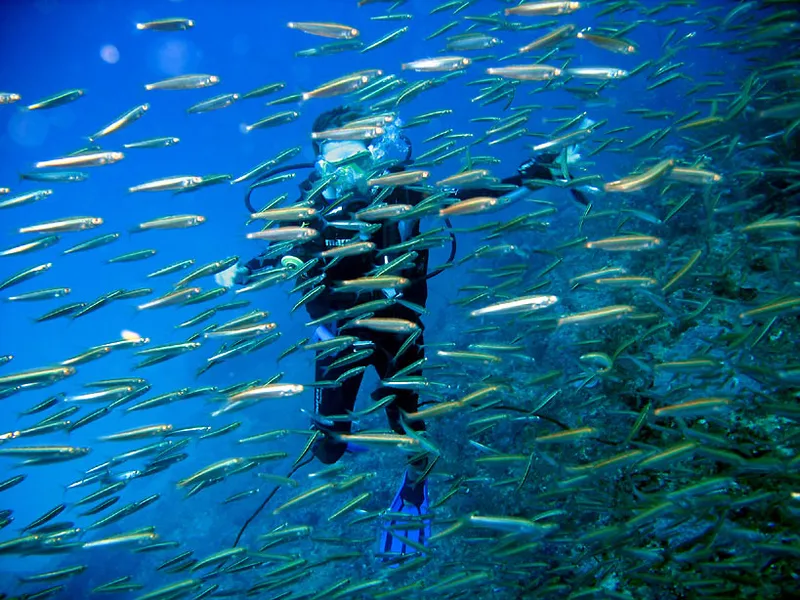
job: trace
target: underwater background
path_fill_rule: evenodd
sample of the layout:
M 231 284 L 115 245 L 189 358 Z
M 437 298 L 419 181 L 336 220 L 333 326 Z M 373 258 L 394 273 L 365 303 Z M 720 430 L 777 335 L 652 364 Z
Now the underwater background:
M 0 91 L 22 96 L 0 107 L 0 200 L 46 188 L 52 195 L 0 209 L 0 249 L 11 249 L 36 239 L 19 228 L 73 216 L 101 217 L 96 230 L 60 233 L 55 245 L 0 255 L 0 282 L 49 262 L 46 272 L 0 288 L 0 356 L 13 355 L 0 369 L 0 597 L 18 598 L 383 597 L 576 598 L 789 598 L 798 596 L 800 489 L 798 485 L 798 223 L 799 16 L 792 3 L 763 1 L 581 2 L 562 15 L 504 15 L 520 3 L 497 0 L 374 2 L 347 0 L 283 2 L 38 0 L 0 4 Z M 437 458 L 428 478 L 433 531 L 447 533 L 398 563 L 375 556 L 381 518 L 405 470 L 407 454 L 392 446 L 346 455 L 331 472 L 315 461 L 286 481 L 241 539 L 244 550 L 196 568 L 196 562 L 232 547 L 242 525 L 279 481 L 261 475 L 285 476 L 308 443 L 314 379 L 312 352 L 286 350 L 314 333 L 290 281 L 245 293 L 230 290 L 199 304 L 138 311 L 137 306 L 168 293 L 189 270 L 234 256 L 246 262 L 267 246 L 244 235 L 256 230 L 242 201 L 250 181 L 231 181 L 288 148 L 301 148 L 287 163 L 316 161 L 309 134 L 316 115 L 342 104 L 357 103 L 370 112 L 396 112 L 417 157 L 448 137 L 425 141 L 450 128 L 463 151 L 426 168 L 432 183 L 473 167 L 507 178 L 534 155 L 530 147 L 595 122 L 577 144 L 557 148 L 591 205 L 574 202 L 566 182 L 555 182 L 492 212 L 452 217 L 457 239 L 456 261 L 428 283 L 422 406 L 449 402 L 494 385 L 485 399 L 427 420 L 427 437 Z M 199 347 L 142 367 L 139 345 L 94 354 L 67 377 L 2 378 L 51 366 L 135 332 L 154 345 L 179 344 L 208 325 L 253 311 L 267 311 L 280 336 L 252 351 L 207 366 L 224 342 L 198 337 Z M 133 403 L 178 390 L 197 390 L 143 411 L 116 406 L 71 432 L 70 423 L 110 404 L 74 401 L 93 381 L 143 377 L 150 389 Z M 71 169 L 89 174 L 83 182 L 31 181 L 37 162 L 65 156 L 91 143 L 125 155 L 117 164 Z M 367 68 L 406 82 L 365 101 L 356 93 L 267 104 Z M 549 81 L 521 81 L 488 75 L 486 68 L 540 63 L 560 68 L 613 67 L 627 72 L 606 81 L 562 76 Z M 333 42 L 286 26 L 301 21 L 343 23 L 358 29 L 363 46 L 308 57 L 302 51 Z M 69 488 L 95 466 L 146 444 L 188 441 L 165 454 L 168 468 L 137 477 L 153 454 L 113 463 L 103 478 Z M 213 415 L 236 392 L 280 376 L 280 383 L 303 384 L 304 393 Z M 180 482 L 221 459 L 285 452 L 192 493 Z M 183 193 L 129 193 L 128 188 L 162 177 L 229 174 L 232 179 Z M 36 320 L 64 303 L 93 301 L 113 291 L 152 289 L 145 297 L 109 300 L 87 315 Z M 552 308 L 486 317 L 469 315 L 484 306 L 538 294 L 558 297 Z M 442 55 L 467 55 L 472 63 L 450 78 L 400 65 Z M 275 82 L 283 89 L 206 112 L 187 114 L 188 107 L 219 94 L 244 93 Z M 221 80 L 212 89 L 146 90 L 145 84 L 187 74 L 214 74 Z M 206 221 L 196 227 L 129 233 L 138 224 L 169 215 L 202 215 Z M 307 170 L 253 192 L 256 207 L 285 192 L 290 205 Z M 322 481 L 346 481 L 367 476 L 276 515 L 272 510 Z M 119 480 L 117 503 L 91 516 L 79 499 Z M 112 442 L 101 437 L 157 423 L 188 433 Z M 452 37 L 469 32 L 496 37 L 499 43 L 483 50 L 444 50 Z M 126 111 L 147 103 L 143 117 L 92 143 L 88 137 Z M 169 17 L 192 19 L 193 27 L 175 31 L 141 30 L 135 25 Z M 644 185 L 622 193 L 603 184 L 644 172 L 663 165 Z M 24 108 L 52 94 L 79 88 L 84 95 L 49 109 Z M 301 114 L 287 124 L 245 131 L 246 125 L 287 109 Z M 6 301 L 19 294 L 58 287 L 71 290 L 64 299 Z M 250 300 L 194 326 L 176 327 L 217 304 Z M 587 28 L 605 39 L 630 39 L 634 53 L 575 37 Z M 570 33 L 523 54 L 515 50 L 568 23 Z M 355 408 L 368 409 L 379 378 L 368 370 Z M 64 255 L 73 244 L 118 231 L 114 243 Z M 358 420 L 357 430 L 388 430 L 380 409 Z M 181 141 L 166 147 L 125 149 L 124 144 L 170 136 Z M 643 244 L 606 250 L 599 240 L 646 235 Z M 169 276 L 147 277 L 157 270 L 192 258 L 192 268 Z M 71 460 L 35 447 L 91 448 Z M 485 131 L 515 113 L 527 117 L 498 135 Z M 328 518 L 348 501 L 368 491 L 369 497 L 343 517 Z M 450 242 L 431 250 L 431 270 L 447 262 Z M 134 508 L 111 524 L 94 527 L 95 521 L 129 504 Z M 689 182 L 668 176 L 673 167 L 704 170 Z M 25 432 L 72 405 L 80 409 L 37 431 Z M 110 263 L 109 259 L 144 249 L 156 251 L 145 259 Z M 470 515 L 498 516 L 496 527 L 471 526 Z M 404 26 L 409 30 L 367 52 L 362 48 Z M 422 231 L 444 226 L 437 213 L 423 217 Z M 608 307 L 630 307 L 611 316 L 582 315 Z M 424 79 L 434 83 L 404 97 L 398 94 Z M 256 443 L 239 440 L 271 431 L 282 432 Z M 207 276 L 192 283 L 207 291 L 218 286 Z M 57 399 L 49 408 L 23 415 L 50 397 Z M 133 541 L 94 542 L 134 532 Z M 55 509 L 45 528 L 28 526 Z M 198 438 L 239 422 L 217 437 Z

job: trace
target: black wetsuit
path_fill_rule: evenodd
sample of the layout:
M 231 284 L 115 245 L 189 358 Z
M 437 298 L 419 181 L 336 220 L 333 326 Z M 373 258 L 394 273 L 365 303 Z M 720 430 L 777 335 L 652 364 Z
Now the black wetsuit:
M 365 277 L 385 262 L 385 258 L 377 256 L 378 251 L 390 247 L 419 234 L 419 220 L 401 225 L 401 221 L 386 221 L 368 239 L 376 245 L 372 252 L 342 258 L 330 267 L 331 259 L 322 260 L 301 277 L 306 280 L 325 273 L 325 290 L 305 305 L 312 320 L 374 300 L 387 298 L 382 291 L 356 294 L 332 291 L 338 281 Z M 412 345 L 395 360 L 396 354 L 407 338 L 407 334 L 382 333 L 363 328 L 352 327 L 345 330 L 342 335 L 352 335 L 374 346 L 372 354 L 362 360 L 328 370 L 330 363 L 364 347 L 349 348 L 338 354 L 317 359 L 315 366 L 315 381 L 332 382 L 347 371 L 356 367 L 373 365 L 382 380 L 390 379 L 399 371 L 423 358 L 424 334 L 420 334 Z M 315 387 L 315 412 L 322 417 L 346 414 L 353 409 L 363 377 L 363 373 L 345 379 L 339 386 Z M 294 247 L 289 253 L 304 262 L 318 256 L 320 252 L 352 241 L 356 233 L 328 225 L 323 219 L 308 224 L 321 232 L 317 238 Z M 413 266 L 392 274 L 408 278 L 412 283 L 401 291 L 403 300 L 425 307 L 427 298 L 428 249 L 418 250 Z M 397 433 L 404 433 L 400 412 L 413 413 L 417 411 L 418 395 L 414 390 L 381 387 L 371 394 L 377 400 L 392 394 L 397 398 L 385 407 L 390 427 Z M 335 463 L 345 453 L 346 445 L 330 436 L 324 436 L 313 448 L 314 455 L 325 464 Z M 421 330 L 425 327 L 416 311 L 397 303 L 374 313 L 374 317 L 390 317 L 404 319 L 416 323 Z M 383 201 L 387 204 L 406 204 L 415 206 L 426 197 L 419 191 L 398 187 Z M 342 210 L 327 218 L 331 221 L 354 221 L 356 212 L 366 207 L 371 201 L 354 199 L 344 203 Z M 553 179 L 550 169 L 542 164 L 532 163 L 524 169 L 524 179 Z M 338 420 L 327 424 L 316 422 L 313 427 L 324 432 L 348 433 L 351 429 L 351 421 Z M 280 259 L 258 256 L 245 265 L 250 272 L 274 266 Z M 461 199 L 482 196 L 500 196 L 499 191 L 490 189 L 468 189 L 455 194 Z M 315 173 L 301 185 L 302 200 L 318 178 Z M 324 324 L 334 336 L 345 323 L 346 319 Z M 501 182 L 518 186 L 523 185 L 523 175 L 517 174 Z M 423 421 L 411 421 L 410 426 L 417 431 L 423 431 L 425 426 Z M 326 208 L 327 201 L 319 196 L 316 207 L 319 212 Z M 422 375 L 420 368 L 404 374 L 404 378 Z M 400 251 L 387 256 L 389 262 L 405 252 Z M 578 201 L 585 201 L 576 192 Z M 407 230 L 401 234 L 403 225 Z

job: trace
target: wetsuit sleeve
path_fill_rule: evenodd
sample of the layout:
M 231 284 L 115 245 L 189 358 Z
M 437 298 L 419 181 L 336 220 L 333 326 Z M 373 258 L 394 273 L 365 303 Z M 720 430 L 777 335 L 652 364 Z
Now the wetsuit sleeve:
M 279 267 L 282 256 L 271 256 L 270 249 L 251 259 L 243 265 L 250 273 L 263 269 Z M 322 248 L 312 242 L 297 246 L 287 253 L 298 258 L 304 262 L 314 257 Z M 300 196 L 294 203 L 299 203 L 303 201 L 306 193 L 313 188 L 314 177 L 310 177 L 299 184 Z M 319 209 L 323 207 L 316 207 Z
M 500 180 L 503 185 L 514 185 L 518 187 L 526 186 L 529 190 L 534 191 L 542 188 L 543 186 L 524 183 L 527 180 L 535 179 L 552 181 L 554 179 L 551 171 L 548 167 L 538 163 L 534 162 L 521 167 L 521 172 Z M 470 189 L 458 190 L 455 195 L 462 200 L 480 196 L 499 197 L 506 193 L 492 188 L 468 188 Z M 588 205 L 588 201 L 584 195 L 579 191 L 575 189 L 569 189 L 570 192 L 575 200 L 584 205 Z
M 278 256 L 273 256 L 269 249 L 248 261 L 244 265 L 251 273 L 263 269 L 279 267 L 283 256 L 291 255 L 305 262 L 316 256 L 325 247 L 319 242 L 311 241 L 298 245 Z
M 508 192 L 490 188 L 469 188 L 467 189 L 460 189 L 456 191 L 455 196 L 462 200 L 480 196 L 498 197 Z M 516 174 L 510 177 L 502 179 L 501 183 L 505 185 L 513 185 L 519 187 L 523 186 L 523 178 L 521 174 Z M 552 175 L 550 175 L 549 170 L 547 170 L 548 176 L 547 178 L 552 179 Z
M 265 252 L 251 259 L 243 265 L 251 273 L 259 270 L 276 266 L 280 261 L 280 257 L 268 257 Z

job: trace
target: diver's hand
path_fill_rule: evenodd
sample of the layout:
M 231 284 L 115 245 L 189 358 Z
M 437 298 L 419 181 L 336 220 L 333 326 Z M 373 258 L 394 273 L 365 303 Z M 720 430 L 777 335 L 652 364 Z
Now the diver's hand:
M 524 178 L 530 178 L 528 174 L 535 168 L 536 164 L 536 158 L 532 158 L 527 161 L 521 164 L 517 169 L 519 174 Z
M 231 288 L 235 284 L 239 283 L 240 284 L 244 283 L 248 277 L 250 272 L 246 267 L 236 264 L 223 271 L 216 274 L 214 278 L 217 285 L 227 288 Z
M 542 154 L 533 157 L 518 167 L 518 172 L 523 180 L 523 184 L 527 180 L 537 179 L 548 180 L 552 180 L 553 176 L 551 172 L 551 168 L 553 161 L 553 156 L 548 154 Z

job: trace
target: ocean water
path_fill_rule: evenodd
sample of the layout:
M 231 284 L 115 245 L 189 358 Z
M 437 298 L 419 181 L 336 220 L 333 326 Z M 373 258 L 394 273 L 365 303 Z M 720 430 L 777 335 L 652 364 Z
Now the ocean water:
M 372 494 L 359 510 L 376 511 L 388 507 L 405 468 L 405 454 L 393 448 L 346 455 L 336 476 L 371 475 L 354 489 L 275 515 L 270 510 L 317 483 L 318 462 L 297 472 L 298 488 L 283 487 L 242 539 L 249 553 L 264 544 L 258 537 L 284 524 L 313 527 L 313 532 L 263 552 L 285 555 L 281 560 L 252 554 L 253 570 L 221 575 L 212 568 L 168 574 L 156 567 L 187 549 L 200 559 L 231 546 L 239 529 L 274 485 L 256 472 L 285 475 L 306 443 L 313 391 L 212 417 L 225 400 L 209 393 L 144 411 L 115 410 L 84 428 L 0 441 L 0 482 L 24 473 L 25 481 L 0 493 L 0 505 L 14 519 L 0 530 L 0 597 L 25 597 L 43 589 L 54 598 L 88 598 L 100 584 L 125 576 L 144 587 L 116 596 L 133 598 L 186 578 L 197 582 L 159 597 L 191 597 L 215 583 L 232 597 L 312 597 L 346 578 L 343 597 L 374 597 L 417 581 L 411 597 L 625 597 L 630 598 L 739 597 L 760 587 L 764 598 L 789 597 L 797 576 L 796 393 L 793 307 L 766 313 L 778 321 L 739 319 L 740 312 L 797 294 L 795 239 L 754 240 L 740 228 L 763 217 L 795 219 L 796 205 L 791 194 L 771 204 L 771 177 L 797 182 L 796 118 L 760 119 L 761 111 L 797 102 L 797 29 L 777 35 L 762 20 L 791 4 L 752 1 L 723 22 L 740 3 L 722 2 L 629 3 L 602 17 L 612 2 L 594 2 L 563 16 L 506 17 L 538 29 L 498 30 L 471 17 L 493 15 L 516 3 L 480 0 L 429 15 L 436 2 L 359 3 L 349 0 L 266 2 L 45 0 L 3 3 L 0 9 L 0 91 L 20 93 L 21 101 L 0 107 L 0 185 L 15 193 L 52 188 L 53 194 L 37 202 L 0 210 L 0 249 L 31 241 L 19 228 L 75 215 L 101 217 L 103 225 L 90 231 L 63 233 L 54 247 L 0 258 L 0 280 L 38 265 L 53 263 L 46 273 L 0 291 L 3 297 L 46 288 L 70 287 L 66 299 L 0 303 L 0 355 L 14 355 L 0 375 L 50 366 L 131 332 L 150 338 L 150 345 L 180 343 L 203 325 L 178 329 L 175 325 L 225 300 L 248 299 L 249 307 L 217 314 L 211 323 L 256 309 L 268 311 L 281 337 L 256 352 L 233 358 L 197 375 L 221 343 L 201 338 L 201 348 L 139 370 L 135 347 L 78 365 L 76 374 L 47 387 L 17 390 L 0 400 L 0 434 L 27 429 L 68 402 L 36 415 L 18 416 L 49 396 L 85 394 L 89 382 L 120 377 L 146 377 L 153 396 L 188 387 L 225 387 L 282 375 L 281 382 L 309 384 L 314 380 L 312 353 L 299 351 L 278 362 L 280 353 L 312 331 L 289 283 L 191 306 L 137 311 L 136 305 L 170 291 L 178 276 L 147 278 L 155 270 L 188 258 L 197 266 L 236 255 L 244 262 L 264 250 L 265 243 L 246 239 L 245 183 L 216 185 L 183 194 L 127 192 L 131 186 L 174 175 L 241 174 L 285 149 L 302 147 L 290 162 L 315 162 L 309 131 L 319 113 L 358 99 L 356 95 L 265 106 L 267 101 L 307 90 L 361 69 L 379 69 L 411 83 L 442 75 L 402 70 L 400 64 L 441 54 L 447 37 L 473 28 L 503 41 L 491 49 L 463 53 L 474 59 L 464 73 L 393 108 L 406 123 L 430 111 L 453 111 L 406 130 L 416 156 L 441 142 L 424 140 L 447 129 L 479 139 L 492 124 L 475 118 L 505 117 L 530 104 L 525 136 L 500 144 L 477 143 L 471 154 L 493 156 L 492 176 L 509 177 L 561 123 L 580 115 L 605 124 L 578 148 L 571 176 L 594 176 L 591 212 L 558 186 L 546 187 L 495 212 L 455 218 L 460 263 L 430 281 L 425 328 L 431 387 L 420 394 L 426 404 L 453 400 L 488 385 L 504 386 L 495 404 L 429 420 L 429 438 L 441 454 L 429 480 L 431 503 L 457 491 L 434 510 L 434 534 L 475 514 L 531 519 L 540 513 L 559 530 L 544 537 L 468 527 L 429 546 L 429 564 L 395 571 L 375 556 L 379 523 L 327 522 L 330 513 L 360 492 Z M 239 420 L 238 430 L 217 438 L 188 440 L 185 459 L 154 475 L 130 480 L 107 513 L 157 493 L 157 501 L 107 527 L 86 529 L 99 516 L 81 516 L 76 501 L 99 486 L 66 487 L 111 457 L 161 440 L 100 441 L 101 436 L 151 424 L 218 428 Z M 571 36 L 542 61 L 553 66 L 643 69 L 611 83 L 590 100 L 567 90 L 596 84 L 521 82 L 510 104 L 478 100 L 487 67 L 531 63 L 554 47 L 503 60 L 529 41 L 563 24 L 618 29 L 639 22 L 625 37 L 637 44 L 636 54 L 619 55 Z M 121 150 L 123 144 L 164 136 L 180 138 L 173 147 L 124 150 L 125 158 L 114 165 L 76 169 L 90 174 L 82 183 L 22 181 L 38 161 L 59 158 L 88 144 L 88 137 L 126 111 L 146 102 L 150 108 L 140 120 L 98 141 L 103 150 Z M 661 181 L 634 194 L 602 193 L 603 184 L 668 158 L 722 174 L 718 186 L 689 186 Z M 296 52 L 333 41 L 286 27 L 289 21 L 337 22 L 356 27 L 366 45 L 403 25 L 409 32 L 374 51 L 298 57 Z M 687 442 L 737 455 L 741 461 L 692 450 L 652 472 L 628 464 L 608 475 L 574 469 L 629 450 L 649 454 Z M 188 497 L 178 481 L 221 459 L 277 451 L 288 454 Z M 470 318 L 474 308 L 534 293 L 559 296 L 556 312 L 492 319 Z M 652 291 L 573 286 L 570 278 L 611 265 L 659 281 Z M 114 289 L 153 288 L 148 298 L 114 301 L 83 317 L 34 321 L 64 301 L 91 301 Z M 54 519 L 83 530 L 47 547 L 40 537 L 14 548 L 2 545 L 26 534 L 22 528 L 63 502 L 67 509 Z M 727 397 L 732 405 L 665 421 L 647 416 L 646 436 L 631 431 L 641 412 L 703 397 Z M 26 446 L 91 447 L 88 456 L 53 464 L 25 466 L 2 450 Z M 137 544 L 85 549 L 79 544 L 150 526 L 176 548 L 136 553 Z M 553 318 L 614 305 L 633 306 L 646 317 L 570 329 Z M 602 253 L 583 247 L 585 241 L 631 234 L 657 236 L 662 245 L 653 252 Z M 286 84 L 281 91 L 203 114 L 186 114 L 187 107 L 218 94 L 240 93 L 278 81 Z M 489 364 L 441 359 L 435 351 L 489 342 L 517 347 Z M 218 75 L 220 83 L 204 90 L 145 90 L 145 84 L 192 72 Z M 185 229 L 129 233 L 139 222 L 181 214 L 204 215 L 206 223 Z M 655 364 L 700 356 L 713 358 L 719 369 L 666 376 Z M 731 478 L 722 494 L 673 496 L 664 495 L 714 476 Z M 292 201 L 308 171 L 298 170 L 296 178 L 253 193 L 256 207 L 286 191 Z M 595 428 L 590 438 L 554 446 L 534 442 L 535 437 L 582 427 Z M 57 91 L 85 89 L 76 101 L 44 111 L 22 108 Z M 190 17 L 196 24 L 186 31 L 137 30 L 136 24 L 168 17 Z M 699 265 L 674 294 L 659 291 L 696 250 L 703 252 Z M 63 580 L 21 584 L 20 577 L 85 564 L 85 571 Z M 284 110 L 297 110 L 301 117 L 285 125 L 246 132 L 244 126 Z M 114 232 L 121 237 L 107 246 L 66 256 L 62 250 L 96 235 Z M 461 155 L 429 168 L 431 183 L 465 168 Z M 662 502 L 672 508 L 646 527 L 622 525 Z M 722 115 L 719 123 L 683 130 L 674 121 L 695 111 L 699 118 Z M 273 430 L 302 431 L 268 442 L 243 446 L 238 439 Z M 293 580 L 269 572 L 294 558 L 307 560 Z M 379 378 L 368 371 L 356 407 L 366 409 Z M 555 212 L 507 230 L 498 225 L 550 206 Z M 107 264 L 112 257 L 147 248 L 157 252 L 143 261 Z M 591 351 L 618 360 L 609 374 L 592 369 Z M 358 422 L 363 430 L 387 430 L 382 410 Z M 650 131 L 673 127 L 654 144 L 629 145 Z M 511 253 L 474 256 L 485 245 L 514 244 Z M 728 114 L 752 75 L 745 111 Z M 431 251 L 431 269 L 446 262 L 450 247 Z M 688 192 L 694 197 L 668 224 L 663 220 Z M 469 422 L 490 415 L 499 419 L 490 430 Z M 726 286 L 759 291 L 758 298 L 728 293 Z M 140 460 L 113 467 L 114 473 L 143 468 Z M 247 592 L 268 574 L 277 586 Z M 423 218 L 423 231 L 444 225 L 440 217 Z M 413 15 L 409 20 L 375 20 L 371 17 L 401 13 Z M 232 494 L 257 489 L 251 497 L 223 505 Z M 735 557 L 744 563 L 726 569 L 709 566 Z M 73 421 L 103 405 L 90 403 L 69 419 Z M 654 83 L 674 72 L 682 77 L 650 90 Z M 619 139 L 595 155 L 590 152 L 610 136 Z M 346 586 L 371 580 L 379 583 L 349 592 Z M 782 61 L 789 63 L 778 78 L 769 68 Z M 769 200 L 735 206 L 763 192 Z M 458 302 L 482 290 L 488 293 L 466 305 Z M 475 460 L 493 456 L 511 457 L 495 464 Z M 708 312 L 685 318 L 709 299 Z M 452 31 L 426 39 L 452 21 Z M 205 290 L 216 285 L 206 277 L 197 283 Z M 763 472 L 745 461 L 764 459 Z M 752 337 L 730 346 L 752 326 Z M 775 22 L 798 24 L 789 13 Z

